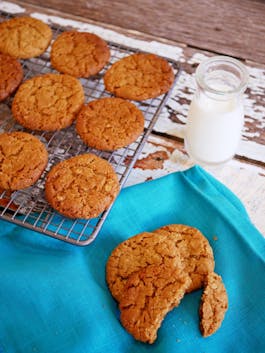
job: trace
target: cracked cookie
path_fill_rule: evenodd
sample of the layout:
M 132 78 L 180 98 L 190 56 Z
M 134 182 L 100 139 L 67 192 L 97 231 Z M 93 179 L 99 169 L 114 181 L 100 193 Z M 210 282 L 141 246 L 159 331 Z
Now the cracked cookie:
M 176 224 L 168 225 L 154 231 L 154 232 L 168 237 L 174 240 L 180 256 L 184 264 L 184 269 L 190 276 L 192 281 L 190 287 L 186 290 L 189 292 L 196 290 L 202 287 L 207 274 L 213 272 L 214 268 L 214 258 L 212 249 L 207 239 L 198 229 L 189 226 Z
M 104 82 L 106 90 L 112 93 L 118 97 L 135 100 L 138 101 L 156 97 L 167 92 L 174 82 L 174 75 L 173 70 L 166 60 L 156 55 L 152 54 L 136 53 L 120 60 L 113 64 L 107 71 L 104 77 Z
M 52 32 L 49 26 L 43 22 L 37 19 L 29 17 L 18 17 L 5 21 L 0 24 L 0 52 L 11 55 L 16 58 L 26 59 L 38 56 L 44 52 L 47 48 L 52 38 Z
M 128 101 L 118 98 L 100 98 L 102 99 L 94 100 L 82 108 L 78 115 L 76 123 L 76 129 L 82 140 L 89 146 L 101 150 L 105 150 L 112 151 L 126 146 L 136 140 L 143 131 L 144 127 L 144 117 L 142 113 L 135 105 Z
M 43 143 L 36 137 L 28 133 L 16 131 L 18 132 L 4 133 L 0 134 L 0 188 L 13 191 L 29 187 L 37 181 L 46 167 L 48 160 L 48 153 Z
M 152 344 L 157 337 L 157 332 L 164 318 L 168 312 L 178 305 L 191 281 L 189 275 L 182 271 L 181 267 L 175 267 L 175 263 L 171 264 L 169 263 L 166 265 L 150 265 L 134 273 L 129 277 L 123 290 L 123 294 L 119 306 L 121 313 L 120 319 L 122 324 L 127 331 L 133 335 L 135 339 Z
M 54 68 L 60 72 L 78 77 L 88 77 L 97 74 L 106 64 L 109 60 L 110 56 L 110 51 L 106 42 L 98 36 L 91 33 L 73 31 L 69 31 L 63 33 L 57 37 L 52 46 L 51 53 L 51 63 Z
M 48 174 L 46 179 L 45 190 L 46 199 L 55 210 L 64 215 L 70 218 L 80 218 L 87 219 L 99 216 L 101 212 L 107 209 L 114 200 L 119 191 L 119 184 L 117 176 L 109 162 L 93 154 L 83 154 L 63 161 L 54 166 Z
M 114 298 L 118 301 L 120 301 L 125 284 L 131 274 L 150 264 L 165 264 L 173 259 L 180 257 L 185 272 L 191 276 L 191 283 L 187 290 L 189 292 L 201 288 L 206 275 L 214 270 L 214 262 L 213 253 L 207 239 L 203 236 L 201 232 L 195 228 L 182 225 L 170 225 L 161 228 L 152 233 L 144 232 L 130 238 L 119 244 L 113 251 L 108 260 L 106 267 L 106 279 L 110 290 Z
M 12 94 L 17 88 L 21 82 L 23 78 L 23 72 L 21 64 L 14 58 L 8 55 L 0 53 L 0 102 L 2 101 Z
M 119 302 L 122 297 L 123 290 L 130 275 L 135 272 L 149 265 L 154 264 L 159 265 L 166 264 L 175 260 L 177 265 L 179 261 L 178 251 L 175 245 L 175 242 L 162 235 L 148 232 L 143 232 L 132 237 L 119 244 L 112 252 L 108 260 L 106 267 L 106 279 L 110 290 L 114 298 Z
M 23 126 L 31 130 L 50 131 L 56 131 L 70 126 L 75 119 L 84 102 L 84 92 L 81 84 L 79 80 L 69 75 L 53 74 L 44 74 L 46 75 L 36 76 L 24 82 L 19 88 L 14 98 L 12 105 L 12 112 L 15 120 Z
M 210 273 L 206 278 L 205 282 L 205 286 L 202 297 L 199 311 L 200 317 L 200 329 L 203 336 L 206 337 L 211 335 L 216 332 L 221 325 L 228 307 L 228 299 L 225 287 L 220 276 L 215 273 Z

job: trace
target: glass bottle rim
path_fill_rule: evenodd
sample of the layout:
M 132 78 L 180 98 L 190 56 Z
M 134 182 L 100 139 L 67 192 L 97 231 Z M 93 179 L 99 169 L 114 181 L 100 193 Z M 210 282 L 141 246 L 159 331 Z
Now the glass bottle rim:
M 238 60 L 228 56 L 215 56 L 207 59 L 200 63 L 196 70 L 195 74 L 196 80 L 199 86 L 205 90 L 211 93 L 222 96 L 227 95 L 231 95 L 244 92 L 246 88 L 248 83 L 249 75 L 247 70 L 245 66 Z M 240 73 L 240 83 L 234 88 L 230 90 L 225 90 L 227 91 L 216 89 L 207 84 L 204 78 L 205 74 L 210 66 L 216 64 L 222 65 L 221 64 L 229 66 L 236 70 Z

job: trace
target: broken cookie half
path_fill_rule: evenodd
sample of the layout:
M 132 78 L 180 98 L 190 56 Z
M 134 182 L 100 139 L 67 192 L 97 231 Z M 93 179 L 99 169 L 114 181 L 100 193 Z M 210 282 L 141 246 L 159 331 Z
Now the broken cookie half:
M 205 281 L 205 285 L 202 297 L 199 311 L 200 319 L 200 329 L 203 336 L 206 337 L 211 335 L 217 331 L 221 325 L 228 307 L 228 298 L 226 290 L 221 278 L 222 277 L 213 272 L 208 274 Z
M 180 269 L 173 266 L 163 265 L 150 265 L 132 274 L 127 281 L 119 307 L 121 312 L 121 322 L 125 329 L 134 336 L 135 339 L 144 342 L 153 343 L 157 337 L 157 332 L 160 327 L 163 320 L 167 313 L 179 304 L 191 282 L 190 276 Z

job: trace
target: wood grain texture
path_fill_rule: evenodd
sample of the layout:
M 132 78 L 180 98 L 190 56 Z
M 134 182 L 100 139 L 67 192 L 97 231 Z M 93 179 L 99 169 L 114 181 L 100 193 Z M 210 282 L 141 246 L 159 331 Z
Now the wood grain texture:
M 47 7 L 67 13 L 129 29 L 134 30 L 175 41 L 185 43 L 190 46 L 225 54 L 245 59 L 251 59 L 265 64 L 265 47 L 264 43 L 265 27 L 265 2 L 256 0 L 196 0 L 176 1 L 130 0 L 126 1 L 118 0 L 113 1 L 103 0 L 92 1 L 50 0 L 43 2 L 36 0 L 27 0 L 23 2 Z

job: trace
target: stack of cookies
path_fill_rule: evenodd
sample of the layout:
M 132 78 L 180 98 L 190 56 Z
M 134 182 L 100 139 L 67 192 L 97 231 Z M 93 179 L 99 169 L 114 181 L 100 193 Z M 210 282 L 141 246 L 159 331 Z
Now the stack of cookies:
M 0 24 L 0 101 L 6 99 L 17 90 L 12 103 L 12 113 L 15 120 L 26 129 L 41 131 L 58 131 L 71 126 L 76 120 L 76 132 L 87 146 L 100 150 L 113 151 L 124 147 L 137 140 L 144 130 L 145 120 L 141 111 L 128 99 L 138 101 L 156 97 L 168 91 L 174 82 L 174 73 L 167 61 L 153 54 L 133 54 L 118 61 L 108 69 L 104 77 L 105 88 L 113 97 L 97 99 L 85 105 L 85 97 L 83 88 L 78 78 L 88 78 L 99 73 L 110 60 L 110 51 L 106 41 L 94 34 L 75 31 L 67 31 L 58 36 L 51 46 L 51 64 L 59 73 L 51 73 L 32 77 L 21 84 L 23 77 L 23 71 L 19 59 L 28 59 L 41 55 L 48 47 L 52 38 L 52 32 L 48 25 L 39 20 L 29 17 L 18 17 L 6 21 Z M 119 183 L 117 175 L 109 163 L 93 154 L 87 153 L 61 162 L 52 168 L 46 179 L 45 190 L 46 199 L 54 209 L 65 216 L 72 218 L 87 218 L 96 217 L 112 203 L 119 191 Z M 35 183 L 47 166 L 48 154 L 45 145 L 29 133 L 15 132 L 0 134 L 0 189 L 12 191 L 27 187 Z
M 228 306 L 227 294 L 221 277 L 214 273 L 214 259 L 212 249 L 208 241 L 198 229 L 189 226 L 173 224 L 158 229 L 151 233 L 145 232 L 132 237 L 118 245 L 113 251 L 108 260 L 106 267 L 106 278 L 110 291 L 119 304 L 121 314 L 120 318 L 123 326 L 139 341 L 153 343 L 157 337 L 157 332 L 166 314 L 178 305 L 185 294 L 204 287 L 200 308 L 200 327 L 203 336 L 208 336 L 214 333 L 220 326 Z

